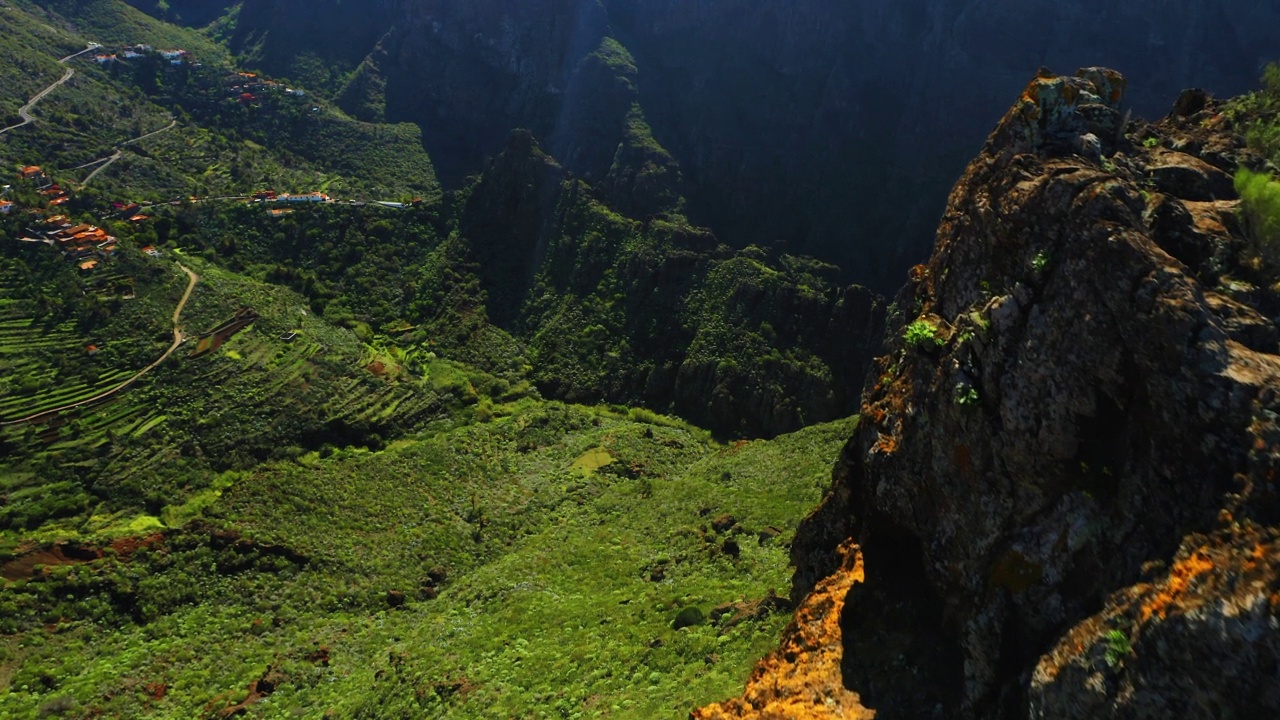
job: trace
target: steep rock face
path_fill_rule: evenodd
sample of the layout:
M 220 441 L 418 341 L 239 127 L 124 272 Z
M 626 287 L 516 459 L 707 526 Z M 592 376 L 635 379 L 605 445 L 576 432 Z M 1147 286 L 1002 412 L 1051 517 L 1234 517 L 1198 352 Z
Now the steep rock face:
M 458 185 L 501 147 L 510 128 L 529 127 L 568 169 L 601 181 L 619 147 L 634 105 L 653 128 L 652 139 L 683 171 L 691 216 L 733 245 L 785 242 L 789 251 L 818 255 L 843 267 L 858 281 L 891 292 L 903 267 L 924 254 L 947 190 L 1030 67 L 1107 63 L 1142 81 L 1128 100 L 1148 114 L 1185 86 L 1203 86 L 1225 95 L 1249 88 L 1280 45 L 1280 7 L 1243 0 L 1146 0 L 1118 5 L 1089 0 L 961 0 L 851 3 L 834 0 L 711 0 L 694 3 L 672 0 L 376 0 L 360 3 L 247 0 L 232 38 L 232 46 L 259 58 L 268 69 L 326 83 L 353 82 L 343 97 L 348 109 L 364 117 L 416 122 L 446 184 Z M 608 40 L 635 57 L 630 69 L 601 70 L 591 59 Z M 308 56 L 332 61 L 329 74 L 316 71 Z
M 840 285 L 838 269 L 806 258 L 773 255 L 756 247 L 734 252 L 707 230 L 691 227 L 680 218 L 637 220 L 621 215 L 605 202 L 609 195 L 580 181 L 542 151 L 529 131 L 516 131 L 467 194 L 458 229 L 464 272 L 478 278 L 488 319 L 526 344 L 536 380 L 546 395 L 577 402 L 631 402 L 674 413 L 729 436 L 771 436 L 823 420 L 847 416 L 856 408 L 860 379 L 878 346 L 884 315 L 881 299 L 862 287 Z
M 607 0 L 619 36 L 636 55 L 644 78 L 644 99 L 659 138 L 678 156 L 695 189 L 694 205 L 728 239 L 762 233 L 790 240 L 797 249 L 830 257 L 865 277 L 879 275 L 891 283 L 912 258 L 924 256 L 946 192 L 1031 66 L 1070 67 L 1102 62 L 1142 80 L 1131 100 L 1142 112 L 1153 113 L 1185 86 L 1202 86 L 1227 95 L 1252 86 L 1262 62 L 1273 59 L 1280 40 L 1280 8 L 1260 3 L 1189 0 L 1112 4 L 1089 1 L 961 0 L 851 3 L 822 0 L 783 3 L 730 0 L 690 3 L 673 0 Z
M 1274 681 L 1280 628 L 1275 540 L 1280 426 L 1280 301 L 1273 280 L 1252 261 L 1237 222 L 1230 175 L 1238 166 L 1258 164 L 1204 94 L 1185 94 L 1173 115 L 1156 125 L 1122 123 L 1123 77 L 1093 68 L 1072 77 L 1041 76 L 1029 85 L 952 193 L 932 261 L 913 270 L 889 333 L 889 354 L 878 361 L 862 404 L 863 422 L 836 470 L 833 491 L 804 527 L 794 546 L 798 595 L 839 569 L 830 549 L 852 537 L 863 545 L 867 580 L 852 591 L 842 617 L 843 680 L 880 717 L 1165 717 L 1175 707 L 1202 718 L 1229 707 L 1248 717 L 1280 710 Z M 879 637 L 884 624 L 904 622 L 938 635 L 930 648 L 904 651 Z

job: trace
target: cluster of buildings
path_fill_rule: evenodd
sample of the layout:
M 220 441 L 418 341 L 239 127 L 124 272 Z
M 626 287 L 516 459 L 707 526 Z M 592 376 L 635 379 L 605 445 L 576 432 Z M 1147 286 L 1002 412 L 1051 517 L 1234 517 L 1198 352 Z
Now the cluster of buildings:
M 150 219 L 150 216 L 143 214 L 141 206 L 137 203 L 128 203 L 114 202 L 113 206 L 119 218 L 124 219 L 136 224 Z
M 152 46 L 139 44 L 121 48 L 113 52 L 101 52 L 94 56 L 94 61 L 101 65 L 107 65 L 121 61 L 127 61 L 141 59 L 157 53 Z M 158 55 L 172 65 L 179 66 L 193 62 L 193 55 L 189 51 L 181 49 L 159 50 Z
M 273 190 L 265 190 L 252 194 L 252 201 L 260 203 L 274 203 L 276 207 L 268 208 L 269 217 L 279 218 L 294 212 L 291 208 L 281 206 L 304 204 L 331 203 L 335 201 L 329 196 L 321 192 L 315 192 L 300 194 L 278 193 Z
M 40 166 L 27 166 L 20 171 L 19 178 L 31 182 L 37 187 L 39 194 L 45 197 L 51 207 L 55 207 L 66 204 L 70 199 L 70 193 L 48 177 Z
M 59 214 L 41 219 L 32 226 L 28 226 L 19 241 L 33 243 L 43 243 L 59 249 L 63 254 L 76 262 L 80 270 L 87 272 L 97 269 L 103 262 L 113 256 L 118 246 L 118 239 L 99 227 L 85 223 L 76 224 L 66 215 Z M 50 198 L 50 207 L 64 204 L 69 196 L 59 185 L 51 180 L 39 166 L 27 166 L 19 172 L 20 177 L 35 184 L 41 194 Z M 114 203 L 116 217 L 135 223 L 139 223 L 150 219 L 138 203 Z M 10 214 L 18 209 L 15 204 L 7 200 L 0 203 L 0 212 Z M 153 256 L 160 254 L 151 247 Z
M 98 268 L 102 261 L 108 259 L 115 253 L 118 243 L 117 238 L 108 234 L 101 228 L 87 224 L 74 224 L 66 216 L 58 215 L 46 219 L 35 228 L 28 228 L 27 235 L 19 239 L 25 242 L 43 242 L 61 250 L 63 254 L 77 262 L 80 270 L 88 272 Z
M 241 71 L 229 76 L 226 83 L 226 91 L 229 96 L 234 97 L 244 104 L 250 104 L 258 101 L 263 94 L 270 92 L 283 92 L 287 95 L 297 97 L 305 97 L 305 91 L 287 87 L 276 81 L 260 77 L 255 73 Z

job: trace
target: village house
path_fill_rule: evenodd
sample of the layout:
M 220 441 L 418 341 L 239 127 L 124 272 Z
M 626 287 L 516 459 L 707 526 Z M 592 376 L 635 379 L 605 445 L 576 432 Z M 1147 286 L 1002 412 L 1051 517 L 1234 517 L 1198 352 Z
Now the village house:
M 117 55 L 113 54 L 100 54 L 95 56 L 94 61 L 101 65 L 105 65 L 115 63 L 118 59 Z
M 179 49 L 173 50 L 161 50 L 160 54 L 162 58 L 170 62 L 170 64 L 176 66 L 184 64 L 191 57 L 191 53 L 185 50 Z
M 76 259 L 84 259 L 92 256 L 107 257 L 114 253 L 118 243 L 117 238 L 108 234 L 100 228 L 90 225 L 83 224 L 72 227 L 59 229 L 45 233 L 46 238 L 53 241 L 66 255 Z
M 15 206 L 13 202 L 9 201 L 0 201 L 0 214 L 4 214 L 9 215 Z
M 37 185 L 41 189 L 47 187 L 53 183 L 47 176 L 40 166 L 27 166 L 20 171 L 20 175 L 21 179 L 30 181 Z
M 276 198 L 276 202 L 295 203 L 322 203 L 331 202 L 331 198 L 327 195 L 319 192 L 311 192 L 313 193 L 300 194 L 296 195 L 290 194 L 282 194 Z

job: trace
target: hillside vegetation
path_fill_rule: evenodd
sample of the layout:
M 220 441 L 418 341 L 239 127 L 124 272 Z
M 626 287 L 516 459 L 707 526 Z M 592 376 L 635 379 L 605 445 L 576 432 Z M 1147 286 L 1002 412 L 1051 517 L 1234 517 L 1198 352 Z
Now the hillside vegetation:
M 31 112 L 37 121 L 0 137 L 0 163 L 4 166 L 37 164 L 58 172 L 65 181 L 85 181 L 97 165 L 119 151 L 122 156 L 92 181 L 93 191 L 111 199 L 162 200 L 193 195 L 244 195 L 270 186 L 285 191 L 333 190 L 349 196 L 383 200 L 433 194 L 436 188 L 432 165 L 421 145 L 419 130 L 409 125 L 372 125 L 356 122 L 331 105 L 306 95 L 288 95 L 284 84 L 265 85 L 247 100 L 237 86 L 253 81 L 239 76 L 226 50 L 198 32 L 162 23 L 116 0 L 89 0 L 71 3 L 18 2 L 0 10 L 5 29 L 0 70 L 13 76 L 0 106 L 11 124 L 17 123 L 16 109 L 70 68 L 76 74 Z M 118 49 L 141 44 L 161 49 L 184 49 L 191 59 L 176 66 L 153 52 L 126 61 Z M 85 49 L 90 41 L 105 46 L 60 65 L 57 59 Z M 93 58 L 107 53 L 122 58 L 102 65 Z
M 696 432 L 618 413 L 527 400 L 497 409 L 492 419 L 404 438 L 381 451 L 327 450 L 218 476 L 210 487 L 148 517 L 90 530 L 97 517 L 81 525 L 74 548 L 32 556 L 18 552 L 4 566 L 2 659 L 8 675 L 0 709 L 17 718 L 44 716 L 55 707 L 67 716 L 192 717 L 250 701 L 252 717 L 320 716 L 383 718 L 447 713 L 450 717 L 683 717 L 689 707 L 734 691 L 786 622 L 788 566 L 785 546 L 799 519 L 819 497 L 835 453 L 853 426 L 846 421 L 773 441 L 717 448 Z
M 829 468 L 857 420 L 837 420 L 853 406 L 859 364 L 879 322 L 873 296 L 838 284 L 836 268 L 769 249 L 731 250 L 681 216 L 678 177 L 638 111 L 630 113 L 614 168 L 600 185 L 571 176 L 526 132 L 460 191 L 441 193 L 417 127 L 354 120 L 301 84 L 246 73 L 208 34 L 164 23 L 113 0 L 60 3 L 15 1 L 0 8 L 4 124 L 19 124 L 18 108 L 71 70 L 30 112 L 33 120 L 0 136 L 0 164 L 13 208 L 0 219 L 0 718 L 398 717 L 685 717 L 689 708 L 735 692 L 790 618 L 788 548 L 798 523 L 829 483 Z M 604 45 L 596 56 L 601 83 L 635 72 L 622 48 Z M 327 192 L 335 202 L 287 204 L 248 201 L 262 190 Z M 59 234 L 97 236 L 89 246 Z

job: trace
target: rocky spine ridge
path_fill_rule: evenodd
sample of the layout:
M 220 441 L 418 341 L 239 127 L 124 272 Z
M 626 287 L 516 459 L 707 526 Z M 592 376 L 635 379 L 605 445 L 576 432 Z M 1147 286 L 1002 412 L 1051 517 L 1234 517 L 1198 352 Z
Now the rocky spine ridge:
M 913 270 L 862 403 L 862 423 L 835 470 L 833 490 L 801 530 L 793 550 L 798 596 L 848 580 L 848 596 L 824 606 L 840 620 L 825 642 L 842 649 L 837 689 L 855 692 L 880 717 L 1044 718 L 1216 716 L 1226 708 L 1242 717 L 1274 716 L 1280 709 L 1280 565 L 1276 481 L 1280 463 L 1280 298 L 1272 273 L 1252 255 L 1239 223 L 1232 173 L 1262 161 L 1246 149 L 1217 102 L 1189 91 L 1160 123 L 1129 122 L 1122 110 L 1125 78 L 1110 70 L 1087 69 L 1070 78 L 1041 72 L 1003 119 L 952 192 L 931 261 Z M 762 661 L 743 700 L 698 711 L 695 718 L 857 717 L 825 678 L 781 667 L 808 660 L 787 650 L 802 629 L 794 627 L 778 653 Z M 833 549 L 856 540 L 866 561 L 863 583 Z M 803 710 L 774 711 L 782 697 L 804 697 Z

